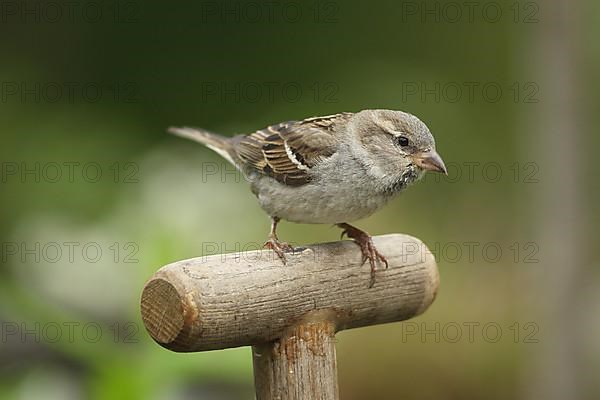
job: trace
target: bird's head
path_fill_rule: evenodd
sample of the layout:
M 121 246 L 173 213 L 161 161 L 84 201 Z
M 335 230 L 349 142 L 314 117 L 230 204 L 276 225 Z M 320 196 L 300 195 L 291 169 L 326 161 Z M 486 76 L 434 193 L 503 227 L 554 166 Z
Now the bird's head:
M 361 149 L 362 155 L 372 174 L 389 182 L 396 182 L 400 185 L 408 184 L 422 176 L 426 170 L 448 174 L 445 165 L 435 148 L 435 141 L 427 126 L 418 118 L 411 114 L 400 111 L 384 110 L 365 110 L 355 114 L 353 124 L 353 135 Z

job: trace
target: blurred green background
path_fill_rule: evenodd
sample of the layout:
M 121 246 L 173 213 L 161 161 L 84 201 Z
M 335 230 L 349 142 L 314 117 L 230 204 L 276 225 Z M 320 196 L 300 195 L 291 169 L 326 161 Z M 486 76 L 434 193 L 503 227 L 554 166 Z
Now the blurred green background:
M 166 263 L 203 254 L 215 244 L 224 253 L 264 241 L 269 224 L 244 181 L 207 148 L 166 135 L 166 126 L 195 125 L 226 134 L 249 132 L 279 121 L 371 108 L 388 108 L 412 112 L 428 124 L 450 171 L 449 177 L 428 176 L 377 214 L 356 224 L 373 234 L 404 232 L 421 238 L 437 255 L 442 285 L 436 301 L 425 314 L 411 321 L 343 332 L 337 335 L 340 390 L 342 399 L 534 399 L 599 398 L 597 375 L 600 366 L 598 261 L 592 256 L 597 237 L 599 191 L 595 151 L 600 143 L 592 128 L 598 124 L 600 5 L 591 1 L 559 2 L 330 1 L 222 2 L 61 1 L 0 1 L 0 162 L 0 232 L 3 252 L 0 270 L 0 399 L 253 399 L 251 355 L 248 348 L 193 354 L 173 354 L 159 347 L 147 336 L 139 317 L 139 295 L 147 277 Z M 340 231 L 329 226 L 282 223 L 279 236 L 295 244 L 337 240 Z

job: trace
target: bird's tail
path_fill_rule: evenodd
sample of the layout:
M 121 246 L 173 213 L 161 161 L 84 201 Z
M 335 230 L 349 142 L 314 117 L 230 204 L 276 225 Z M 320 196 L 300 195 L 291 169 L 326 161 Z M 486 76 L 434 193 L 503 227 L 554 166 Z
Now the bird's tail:
M 169 133 L 195 141 L 203 144 L 223 157 L 233 164 L 235 165 L 232 155 L 232 144 L 230 138 L 217 134 L 201 129 L 186 127 L 170 127 L 168 130 Z

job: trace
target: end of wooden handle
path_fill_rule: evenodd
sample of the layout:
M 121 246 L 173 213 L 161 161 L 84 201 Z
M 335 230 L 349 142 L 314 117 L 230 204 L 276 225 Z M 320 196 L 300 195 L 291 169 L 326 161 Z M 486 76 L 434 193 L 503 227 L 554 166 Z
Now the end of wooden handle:
M 189 307 L 182 298 L 180 293 L 172 283 L 166 280 L 158 278 L 150 280 L 143 289 L 141 300 L 141 309 L 143 322 L 148 332 L 156 342 L 166 347 L 170 347 L 184 329 L 186 325 L 185 319 Z

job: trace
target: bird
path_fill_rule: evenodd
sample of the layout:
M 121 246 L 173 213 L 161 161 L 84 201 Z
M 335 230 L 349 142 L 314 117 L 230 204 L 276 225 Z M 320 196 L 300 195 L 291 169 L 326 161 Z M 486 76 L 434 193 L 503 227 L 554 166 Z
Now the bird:
M 370 234 L 348 223 L 370 216 L 429 171 L 447 174 L 446 165 L 436 150 L 434 138 L 426 124 L 417 117 L 407 112 L 383 109 L 367 109 L 357 112 L 346 112 L 278 123 L 251 133 L 228 137 L 202 129 L 186 127 L 170 127 L 168 132 L 203 144 L 220 155 L 244 174 L 261 207 L 271 218 L 271 228 L 264 247 L 273 250 L 282 262 L 286 264 L 286 253 L 295 250 L 287 243 L 279 240 L 276 230 L 281 220 L 298 223 L 321 224 L 333 224 L 342 229 L 341 237 L 347 236 L 360 246 L 363 265 L 368 260 L 371 268 L 371 287 L 375 278 L 376 264 L 381 263 L 388 268 L 387 258 L 377 250 Z

